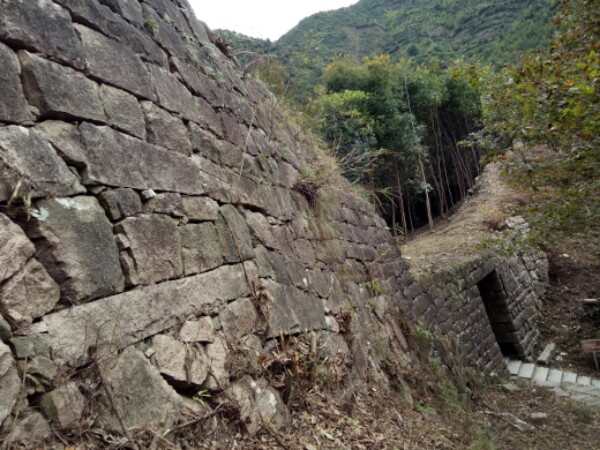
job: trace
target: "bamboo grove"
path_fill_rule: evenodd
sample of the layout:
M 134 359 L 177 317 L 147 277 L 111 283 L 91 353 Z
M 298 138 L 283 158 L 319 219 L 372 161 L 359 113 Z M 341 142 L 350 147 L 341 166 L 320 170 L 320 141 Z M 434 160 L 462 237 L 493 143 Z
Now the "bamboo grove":
M 309 107 L 312 116 L 318 120 L 317 130 L 340 161 L 347 177 L 361 184 L 374 194 L 394 233 L 406 237 L 417 227 L 427 224 L 433 228 L 434 217 L 444 217 L 472 188 L 479 171 L 480 150 L 477 145 L 465 143 L 468 136 L 481 127 L 481 110 L 479 86 L 480 70 L 462 63 L 448 67 L 440 63 L 427 66 L 413 66 L 408 59 L 393 63 L 388 56 L 382 55 L 356 63 L 349 59 L 339 58 L 326 69 L 321 91 Z

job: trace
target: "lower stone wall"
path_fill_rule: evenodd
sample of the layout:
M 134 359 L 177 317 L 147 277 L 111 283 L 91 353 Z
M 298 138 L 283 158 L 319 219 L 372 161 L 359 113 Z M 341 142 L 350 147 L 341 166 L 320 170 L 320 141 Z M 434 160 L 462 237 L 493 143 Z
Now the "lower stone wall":
M 486 252 L 450 269 L 415 275 L 415 279 L 425 289 L 425 294 L 418 296 L 412 306 L 413 315 L 427 326 L 455 339 L 465 364 L 490 372 L 501 373 L 505 371 L 502 356 L 510 354 L 520 357 L 531 357 L 538 340 L 539 333 L 536 324 L 541 298 L 548 283 L 548 261 L 544 252 L 532 250 L 518 256 L 505 257 Z

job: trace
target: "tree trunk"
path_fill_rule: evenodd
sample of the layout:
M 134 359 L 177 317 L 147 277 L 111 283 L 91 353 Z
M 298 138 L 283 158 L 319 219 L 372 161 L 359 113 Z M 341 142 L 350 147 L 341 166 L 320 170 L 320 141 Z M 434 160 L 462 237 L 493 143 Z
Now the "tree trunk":
M 397 160 L 395 163 L 395 170 L 397 186 L 399 201 L 399 206 L 401 218 L 401 221 L 404 233 L 405 239 L 408 235 L 408 231 L 406 219 L 404 201 L 404 197 L 398 169 Z
M 428 221 L 430 230 L 433 230 L 434 226 L 434 223 L 431 210 L 431 205 L 428 190 L 428 185 L 425 173 L 421 155 L 422 154 L 418 153 L 418 163 L 424 190 L 425 192 L 426 205 Z

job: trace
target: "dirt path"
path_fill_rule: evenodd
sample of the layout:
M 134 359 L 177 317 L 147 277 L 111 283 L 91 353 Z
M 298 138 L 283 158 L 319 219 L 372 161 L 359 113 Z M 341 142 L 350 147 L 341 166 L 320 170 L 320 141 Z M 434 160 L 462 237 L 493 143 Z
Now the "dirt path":
M 479 178 L 473 194 L 465 199 L 455 214 L 447 219 L 441 219 L 433 231 L 422 232 L 402 246 L 402 253 L 410 262 L 412 269 L 418 273 L 425 270 L 436 270 L 456 264 L 472 255 L 477 249 L 480 244 L 497 234 L 505 219 L 510 216 L 512 211 L 526 203 L 527 196 L 506 184 L 501 177 L 502 163 L 492 163 L 487 166 Z

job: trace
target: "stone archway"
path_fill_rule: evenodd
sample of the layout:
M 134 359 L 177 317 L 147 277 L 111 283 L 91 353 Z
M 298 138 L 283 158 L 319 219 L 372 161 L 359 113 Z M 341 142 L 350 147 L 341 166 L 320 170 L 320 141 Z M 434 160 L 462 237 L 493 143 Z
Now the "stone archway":
M 517 328 L 514 323 L 509 308 L 509 301 L 502 282 L 495 269 L 477 283 L 477 286 L 493 331 L 497 342 L 504 356 L 525 357 L 517 332 Z

